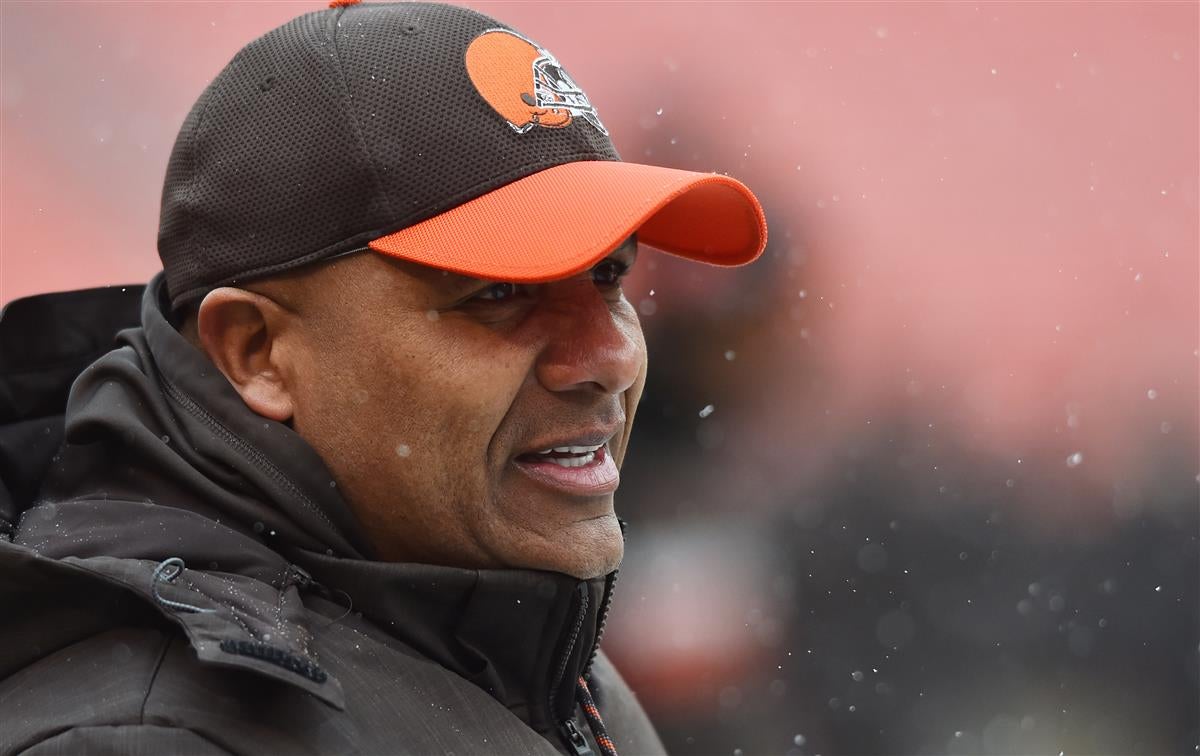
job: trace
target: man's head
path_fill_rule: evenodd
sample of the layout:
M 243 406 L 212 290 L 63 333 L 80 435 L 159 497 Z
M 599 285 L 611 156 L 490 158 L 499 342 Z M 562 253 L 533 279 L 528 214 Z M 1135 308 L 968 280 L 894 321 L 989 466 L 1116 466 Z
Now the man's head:
M 646 351 L 636 312 L 621 292 L 621 280 L 638 255 L 632 237 L 590 269 L 551 283 L 520 285 L 487 282 L 366 252 L 237 288 L 221 287 L 207 294 L 199 308 L 193 336 L 254 412 L 290 425 L 321 454 L 381 559 L 474 567 L 523 567 L 553 570 L 584 578 L 605 574 L 619 564 L 624 546 L 613 506 L 613 492 L 645 378 Z M 572 451 L 537 454 L 565 446 Z
M 741 265 L 758 257 L 767 241 L 763 211 L 748 188 L 726 176 L 621 162 L 593 103 L 553 55 L 503 24 L 464 8 L 427 3 L 339 2 L 329 10 L 304 15 L 248 44 L 207 88 L 183 124 L 168 166 L 158 242 L 171 306 L 193 314 L 182 330 L 204 349 L 256 413 L 288 423 L 322 455 L 381 558 L 468 566 L 533 567 L 591 577 L 615 568 L 623 550 L 611 496 L 645 377 L 645 346 L 635 312 L 620 292 L 619 280 L 642 244 L 715 265 Z

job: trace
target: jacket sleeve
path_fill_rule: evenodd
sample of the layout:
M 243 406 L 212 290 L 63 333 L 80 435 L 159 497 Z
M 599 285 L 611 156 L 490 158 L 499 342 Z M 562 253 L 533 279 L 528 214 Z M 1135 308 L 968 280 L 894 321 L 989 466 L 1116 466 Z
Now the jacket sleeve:
M 48 738 L 21 752 L 22 756 L 66 756 L 78 754 L 93 756 L 171 756 L 175 755 L 200 756 L 231 756 L 229 752 L 188 729 L 163 726 L 132 725 L 74 727 Z

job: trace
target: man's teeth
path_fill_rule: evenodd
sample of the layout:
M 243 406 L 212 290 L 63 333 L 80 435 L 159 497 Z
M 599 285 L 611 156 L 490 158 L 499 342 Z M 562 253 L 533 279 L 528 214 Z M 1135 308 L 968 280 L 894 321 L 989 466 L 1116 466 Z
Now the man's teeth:
M 556 458 L 554 457 L 548 458 L 548 461 L 567 468 L 574 468 L 584 466 L 592 462 L 595 458 L 595 453 L 591 452 L 581 456 Z
M 541 456 L 549 455 L 553 453 L 575 455 L 573 456 L 546 456 L 544 460 L 566 468 L 576 468 L 591 464 L 595 459 L 596 453 L 604 444 L 589 446 L 572 446 L 556 447 L 544 450 L 536 453 Z
M 538 452 L 538 454 L 549 454 L 553 452 L 577 454 L 593 453 L 599 449 L 604 444 L 589 446 L 567 446 L 548 449 Z

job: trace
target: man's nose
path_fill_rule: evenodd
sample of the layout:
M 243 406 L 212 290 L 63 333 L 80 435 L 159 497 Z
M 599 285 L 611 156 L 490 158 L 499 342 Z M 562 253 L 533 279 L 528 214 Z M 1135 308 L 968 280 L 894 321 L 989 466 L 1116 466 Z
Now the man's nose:
M 638 378 L 646 353 L 639 320 L 631 310 L 627 314 L 612 305 L 590 280 L 573 282 L 545 301 L 542 326 L 547 329 L 545 346 L 538 358 L 536 373 L 539 382 L 550 391 L 589 390 L 606 394 L 619 394 L 630 388 Z

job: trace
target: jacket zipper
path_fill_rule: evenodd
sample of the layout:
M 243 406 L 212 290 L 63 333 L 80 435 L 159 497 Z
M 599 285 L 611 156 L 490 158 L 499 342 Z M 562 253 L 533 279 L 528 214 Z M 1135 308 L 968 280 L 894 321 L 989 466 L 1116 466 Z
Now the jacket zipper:
M 599 649 L 599 645 L 604 631 L 613 593 L 619 570 L 615 570 L 606 577 L 606 583 L 601 605 L 598 614 L 597 630 L 593 645 L 582 673 L 584 678 L 590 680 L 589 674 Z M 628 526 L 626 521 L 618 516 L 618 521 L 623 541 L 626 540 Z
M 606 583 L 601 605 L 598 614 L 597 630 L 590 654 L 581 674 L 587 679 L 599 649 L 599 646 L 604 630 L 612 598 L 613 591 L 619 570 L 615 570 L 606 577 Z
M 570 632 L 567 638 L 559 665 L 550 689 L 548 701 L 550 714 L 555 715 L 555 701 L 558 690 L 563 680 L 569 660 L 577 642 L 588 609 L 589 597 L 586 584 L 580 583 L 576 589 L 579 596 L 578 610 Z M 589 756 L 593 753 L 582 733 L 576 725 L 572 714 L 558 725 L 566 744 L 576 756 Z
M 598 614 L 597 629 L 595 638 L 582 674 L 586 678 L 589 673 L 599 649 L 599 645 L 604 629 L 618 572 L 615 570 L 607 576 L 601 605 Z M 561 728 L 568 744 L 577 756 L 589 756 L 593 753 L 573 718 L 562 723 Z M 568 647 L 567 656 L 563 658 L 562 667 L 564 669 L 585 615 L 587 607 L 587 593 L 585 588 L 581 590 L 582 601 L 579 615 L 576 622 L 573 637 Z M 557 685 L 551 689 L 551 711 L 553 712 L 554 693 L 557 689 Z M 563 672 L 558 675 L 560 683 Z
M 594 753 L 590 748 L 583 734 L 572 719 L 568 719 L 563 724 L 563 730 L 568 744 L 576 756 L 589 756 Z

